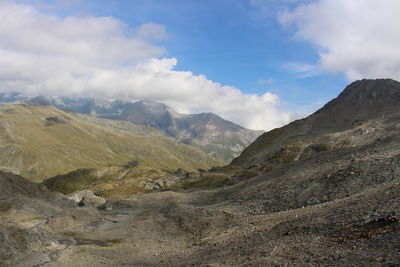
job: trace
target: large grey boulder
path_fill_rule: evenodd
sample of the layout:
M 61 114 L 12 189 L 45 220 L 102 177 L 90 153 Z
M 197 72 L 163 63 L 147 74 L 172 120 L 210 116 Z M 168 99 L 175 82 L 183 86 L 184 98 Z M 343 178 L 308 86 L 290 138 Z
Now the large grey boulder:
M 74 201 L 79 206 L 91 205 L 96 207 L 106 203 L 106 199 L 102 197 L 100 197 L 94 194 L 94 192 L 86 189 L 84 190 L 78 191 L 69 195 L 69 199 Z

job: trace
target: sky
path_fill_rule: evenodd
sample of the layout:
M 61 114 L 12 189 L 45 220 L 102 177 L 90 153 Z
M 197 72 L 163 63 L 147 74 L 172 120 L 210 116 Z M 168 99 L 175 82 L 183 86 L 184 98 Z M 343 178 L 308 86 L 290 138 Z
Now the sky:
M 85 97 L 101 97 L 134 101 L 143 99 L 162 102 L 183 113 L 213 112 L 226 119 L 252 129 L 269 130 L 311 113 L 336 96 L 352 81 L 364 78 L 387 78 L 400 79 L 400 0 L 170 0 L 0 0 L 0 91 L 18 91 L 30 96 L 41 95 L 61 95 Z

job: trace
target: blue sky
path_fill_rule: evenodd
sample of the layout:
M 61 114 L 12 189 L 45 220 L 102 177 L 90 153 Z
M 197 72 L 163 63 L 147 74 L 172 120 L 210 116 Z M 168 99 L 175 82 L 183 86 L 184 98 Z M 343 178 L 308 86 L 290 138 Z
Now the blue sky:
M 0 71 L 0 90 L 26 88 L 28 94 L 54 94 L 89 95 L 136 100 L 146 98 L 166 103 L 181 112 L 193 112 L 210 111 L 250 128 L 268 130 L 310 113 L 341 92 L 349 82 L 360 78 L 400 77 L 400 57 L 386 52 L 400 45 L 399 21 L 400 3 L 395 0 L 352 0 L 129 0 L 44 0 L 16 1 L 10 0 L 0 7 L 6 24 L 10 29 L 0 31 L 0 50 L 5 56 L 2 63 L 5 68 Z
M 337 74 L 314 75 L 310 77 L 303 77 L 289 68 L 288 64 L 295 62 L 314 63 L 318 61 L 318 51 L 314 44 L 294 39 L 292 34 L 294 30 L 285 28 L 278 21 L 279 14 L 286 9 L 292 9 L 299 5 L 299 1 L 294 3 L 277 0 L 267 1 L 262 8 L 246 0 L 201 0 L 112 0 L 94 0 L 68 3 L 64 1 L 45 1 L 50 5 L 43 8 L 45 12 L 53 12 L 64 16 L 78 14 L 82 15 L 111 16 L 119 19 L 134 28 L 144 23 L 151 22 L 164 25 L 169 37 L 158 43 L 167 49 L 165 56 L 178 58 L 178 63 L 175 69 L 184 71 L 189 70 L 196 74 L 204 74 L 210 79 L 225 85 L 231 85 L 246 93 L 253 93 L 261 95 L 267 91 L 271 91 L 279 95 L 285 108 L 296 111 L 303 109 L 314 109 L 337 95 L 347 85 L 348 81 L 343 75 Z M 302 1 L 306 3 L 311 1 Z

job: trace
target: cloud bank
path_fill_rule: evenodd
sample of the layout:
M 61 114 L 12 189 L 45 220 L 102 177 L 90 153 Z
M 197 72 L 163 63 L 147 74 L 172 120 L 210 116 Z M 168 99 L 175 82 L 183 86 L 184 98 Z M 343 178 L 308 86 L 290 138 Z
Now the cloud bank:
M 313 43 L 318 47 L 320 60 L 317 67 L 323 72 L 345 73 L 349 80 L 365 78 L 380 78 L 384 77 L 400 79 L 400 54 L 398 50 L 400 46 L 400 1 L 396 0 L 320 0 L 301 5 L 294 9 L 283 12 L 280 16 L 280 20 L 284 26 L 295 26 L 295 37 Z
M 261 96 L 253 94 L 244 94 L 239 89 L 214 82 L 201 75 L 196 75 L 188 71 L 175 71 L 177 59 L 162 57 L 165 52 L 164 48 L 154 44 L 154 41 L 161 40 L 168 35 L 164 26 L 152 23 L 144 24 L 135 29 L 112 17 L 86 17 L 70 16 L 65 18 L 40 12 L 34 6 L 7 1 L 0 2 L 0 16 L 2 20 L 0 27 L 0 91 L 19 91 L 31 96 L 42 94 L 50 95 L 93 96 L 134 100 L 149 99 L 165 103 L 181 112 L 189 113 L 204 112 L 214 112 L 227 119 L 253 129 L 270 129 L 291 121 L 290 114 L 279 109 L 279 99 L 275 94 L 267 93 Z

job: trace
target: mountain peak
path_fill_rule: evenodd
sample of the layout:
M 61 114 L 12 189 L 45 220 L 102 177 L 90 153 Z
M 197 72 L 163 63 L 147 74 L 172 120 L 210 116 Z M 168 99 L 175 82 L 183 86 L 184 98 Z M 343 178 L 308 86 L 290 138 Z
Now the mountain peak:
M 372 140 L 375 136 L 379 136 L 378 131 L 382 131 L 382 125 L 386 125 L 391 121 L 398 121 L 400 117 L 400 82 L 390 79 L 385 79 L 369 80 L 365 79 L 353 82 L 349 85 L 334 99 L 329 102 L 319 110 L 305 119 L 295 121 L 288 125 L 273 130 L 264 134 L 248 147 L 243 152 L 240 156 L 233 161 L 234 164 L 248 167 L 255 164 L 271 161 L 278 155 L 292 156 L 291 160 L 299 159 L 304 151 L 324 150 L 346 146 L 360 144 Z M 363 134 L 374 132 L 374 135 Z M 298 150 L 293 151 L 294 147 Z M 307 157 L 306 153 L 302 156 Z
M 324 110 L 332 108 L 339 104 L 350 104 L 349 108 L 355 109 L 363 106 L 367 106 L 381 104 L 385 103 L 386 108 L 388 104 L 399 103 L 400 99 L 400 82 L 390 79 L 378 79 L 374 80 L 368 79 L 362 79 L 354 82 L 347 86 L 341 94 L 336 98 L 326 104 L 321 110 Z
M 166 106 L 166 105 L 155 101 L 149 100 L 140 100 L 134 103 L 138 103 L 146 105 L 159 105 Z
M 40 95 L 40 96 L 35 97 L 30 100 L 29 101 L 28 103 L 30 104 L 42 106 L 52 106 L 52 104 L 50 100 L 45 96 L 44 95 Z
M 400 103 L 400 82 L 390 79 L 377 79 L 375 80 L 367 79 L 356 81 L 347 86 L 339 96 L 329 102 L 310 117 L 315 121 L 314 129 L 323 129 L 328 128 L 343 129 L 351 127 L 358 122 L 378 118 L 398 112 L 398 107 Z

